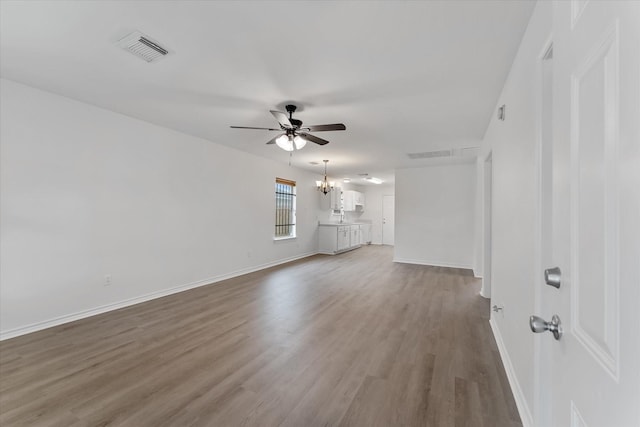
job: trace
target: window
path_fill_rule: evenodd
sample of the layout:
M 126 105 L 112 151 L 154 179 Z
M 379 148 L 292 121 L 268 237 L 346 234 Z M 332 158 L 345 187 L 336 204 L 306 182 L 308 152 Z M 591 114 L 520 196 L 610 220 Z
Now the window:
M 275 218 L 275 230 L 274 239 L 281 239 L 292 238 L 296 237 L 296 223 L 295 219 L 296 201 L 296 182 L 280 178 L 276 178 L 275 189 L 275 199 L 276 203 Z

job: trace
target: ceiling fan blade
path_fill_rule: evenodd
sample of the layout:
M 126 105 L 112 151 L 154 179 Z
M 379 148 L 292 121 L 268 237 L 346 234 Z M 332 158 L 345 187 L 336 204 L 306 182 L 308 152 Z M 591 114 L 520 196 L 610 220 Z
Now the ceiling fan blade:
M 312 132 L 327 131 L 337 131 L 346 130 L 346 126 L 344 124 L 340 123 L 335 123 L 337 124 L 332 124 L 316 125 L 306 126 L 305 129 L 307 129 Z
M 267 144 L 274 144 L 276 143 L 276 139 L 286 134 L 281 134 L 279 135 L 278 135 L 273 138 L 266 143 Z
M 294 127 L 285 113 L 279 111 L 271 110 L 270 111 L 272 114 L 280 124 L 282 126 L 285 128 L 289 129 L 293 129 Z
M 325 145 L 329 143 L 329 141 L 323 139 L 310 134 L 304 133 L 299 133 L 300 136 L 307 140 L 315 143 L 321 145 Z
M 230 128 L 241 129 L 251 129 L 262 130 L 277 131 L 281 131 L 281 129 L 268 128 L 256 127 L 237 126 L 230 126 Z

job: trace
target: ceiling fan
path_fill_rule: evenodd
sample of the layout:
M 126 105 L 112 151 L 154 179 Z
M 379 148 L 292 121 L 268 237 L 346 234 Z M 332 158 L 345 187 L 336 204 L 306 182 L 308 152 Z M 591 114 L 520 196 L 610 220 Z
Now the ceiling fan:
M 236 126 L 230 126 L 231 128 L 242 129 L 253 129 L 275 131 L 283 131 L 285 132 L 272 138 L 267 144 L 275 144 L 286 151 L 300 150 L 310 141 L 320 145 L 325 145 L 330 142 L 307 132 L 333 131 L 346 130 L 345 125 L 341 123 L 320 125 L 304 126 L 302 121 L 291 117 L 297 108 L 295 105 L 286 105 L 285 109 L 289 114 L 288 118 L 286 113 L 280 111 L 270 110 L 271 114 L 275 117 L 279 124 L 280 128 L 269 128 Z

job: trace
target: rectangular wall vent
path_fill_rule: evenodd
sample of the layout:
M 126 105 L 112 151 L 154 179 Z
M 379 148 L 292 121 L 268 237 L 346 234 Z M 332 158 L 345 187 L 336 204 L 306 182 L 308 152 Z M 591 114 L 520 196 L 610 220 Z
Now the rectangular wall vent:
M 169 53 L 168 50 L 159 45 L 159 44 L 148 37 L 139 32 L 135 32 L 125 37 L 118 42 L 118 45 L 124 49 L 148 62 L 153 62 L 163 57 Z
M 412 159 L 422 159 L 429 158 L 444 157 L 448 157 L 452 155 L 452 150 L 438 150 L 440 151 L 435 151 L 415 153 L 408 153 L 408 157 Z

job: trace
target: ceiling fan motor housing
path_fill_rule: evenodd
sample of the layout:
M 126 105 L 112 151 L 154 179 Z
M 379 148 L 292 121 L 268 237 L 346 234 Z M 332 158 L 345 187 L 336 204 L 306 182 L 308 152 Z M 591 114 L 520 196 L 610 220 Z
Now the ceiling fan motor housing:
M 286 111 L 289 113 L 289 120 L 294 127 L 296 128 L 300 128 L 303 122 L 301 120 L 295 119 L 292 118 L 292 114 L 296 111 L 297 107 L 294 105 L 290 104 L 285 106 Z

